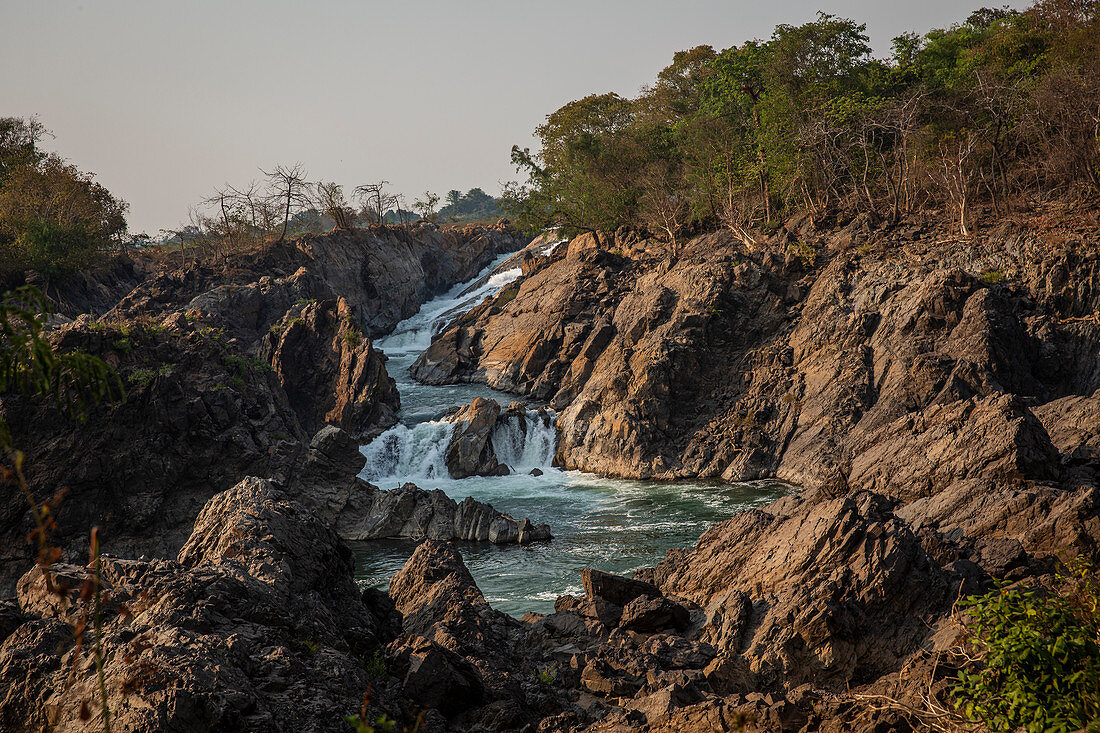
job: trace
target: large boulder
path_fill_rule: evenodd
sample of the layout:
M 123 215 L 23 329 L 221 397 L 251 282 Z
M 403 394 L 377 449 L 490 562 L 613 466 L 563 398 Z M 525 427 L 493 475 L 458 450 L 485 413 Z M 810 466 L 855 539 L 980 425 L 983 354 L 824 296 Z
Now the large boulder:
M 337 730 L 344 716 L 358 709 L 370 679 L 360 661 L 392 640 L 389 618 L 364 603 L 352 577 L 352 555 L 326 525 L 267 481 L 250 478 L 208 501 L 177 561 L 103 558 L 99 593 L 102 600 L 100 647 L 103 653 L 105 682 L 113 729 L 137 732 L 171 730 Z M 71 625 L 91 616 L 95 597 L 78 590 L 90 578 L 87 566 L 58 566 L 48 571 L 35 567 L 19 583 L 19 602 L 28 620 L 8 636 L 0 647 L 0 729 L 15 731 L 40 730 L 99 731 L 104 729 L 93 654 L 96 648 L 88 634 L 79 645 Z M 71 597 L 59 603 L 58 586 Z
M 496 510 L 490 505 L 467 497 L 461 502 L 457 502 L 438 489 L 426 491 L 411 483 L 392 490 L 383 490 L 359 480 L 356 490 L 347 495 L 334 520 L 337 531 L 344 539 L 357 540 L 394 539 L 398 538 L 415 539 L 486 541 L 496 544 L 527 544 L 533 541 L 552 539 L 549 526 L 545 524 L 533 525 L 529 519 L 517 520 Z
M 707 621 L 703 637 L 720 652 L 740 655 L 747 663 L 748 669 L 761 686 L 783 684 L 792 687 L 808 682 L 818 686 L 839 688 L 876 678 L 898 668 L 905 659 L 919 649 L 930 633 L 926 622 L 947 613 L 958 595 L 961 577 L 945 570 L 926 552 L 919 537 L 893 513 L 889 499 L 863 491 L 850 497 L 819 502 L 785 500 L 762 510 L 749 510 L 708 530 L 693 550 L 674 551 L 652 571 L 642 573 L 664 592 L 687 600 L 705 610 Z
M 338 426 L 360 439 L 373 437 L 395 423 L 400 400 L 394 381 L 386 372 L 384 358 L 377 352 L 356 321 L 346 300 L 339 298 L 293 306 L 264 336 L 260 345 L 260 356 L 270 364 L 285 391 L 305 430 L 313 434 L 325 424 Z
M 494 400 L 478 397 L 448 418 L 455 426 L 445 454 L 445 461 L 452 478 L 464 478 L 475 475 L 486 476 L 498 475 L 501 467 L 493 447 L 492 435 L 501 412 L 501 406 Z

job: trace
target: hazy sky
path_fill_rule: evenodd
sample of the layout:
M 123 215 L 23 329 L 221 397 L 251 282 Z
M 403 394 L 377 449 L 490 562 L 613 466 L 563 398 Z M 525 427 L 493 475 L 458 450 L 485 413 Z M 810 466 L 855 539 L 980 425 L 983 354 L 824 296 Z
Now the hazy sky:
M 975 6 L 955 0 L 797 0 L 786 2 L 751 0 L 468 1 L 380 2 L 373 0 L 317 0 L 299 3 L 277 0 L 84 0 L 0 0 L 0 116 L 38 116 L 57 136 L 47 143 L 131 204 L 130 230 L 154 232 L 184 221 L 189 207 L 223 182 L 242 183 L 259 176 L 257 168 L 301 161 L 313 177 L 353 185 L 384 178 L 406 194 L 479 186 L 495 195 L 501 182 L 517 177 L 508 160 L 511 144 L 532 145 L 531 130 L 560 105 L 593 92 L 613 91 L 631 97 L 666 65 L 675 51 L 706 43 L 721 48 L 769 35 L 777 23 L 802 24 L 821 10 L 866 22 L 876 54 L 886 55 L 891 38 L 907 30 L 921 31 L 963 20 Z

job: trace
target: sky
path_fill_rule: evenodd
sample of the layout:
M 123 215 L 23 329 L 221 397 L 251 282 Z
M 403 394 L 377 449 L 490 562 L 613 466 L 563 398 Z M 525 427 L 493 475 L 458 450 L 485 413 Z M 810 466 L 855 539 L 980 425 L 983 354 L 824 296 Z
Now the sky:
M 281 0 L 0 0 L 0 116 L 37 116 L 56 135 L 43 146 L 62 154 L 130 204 L 130 230 L 153 234 L 186 221 L 188 209 L 224 183 L 245 184 L 276 164 L 302 162 L 313 180 L 335 181 L 349 187 L 383 179 L 408 196 L 476 187 L 499 194 L 501 183 L 518 177 L 508 159 L 512 144 L 535 147 L 532 131 L 551 112 L 573 99 L 609 91 L 632 97 L 682 50 L 706 43 L 718 49 L 769 36 L 776 23 L 799 24 L 813 19 L 819 10 L 865 22 L 876 55 L 887 56 L 894 35 L 958 23 L 978 6 L 951 0 L 793 0 L 781 3 L 752 0 L 541 0 L 405 0 L 315 0 L 306 3 Z

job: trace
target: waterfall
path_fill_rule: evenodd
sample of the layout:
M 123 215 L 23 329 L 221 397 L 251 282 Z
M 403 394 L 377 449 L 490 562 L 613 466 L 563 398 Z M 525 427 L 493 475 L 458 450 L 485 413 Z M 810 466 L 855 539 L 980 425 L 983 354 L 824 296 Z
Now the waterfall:
M 448 292 L 423 305 L 416 315 L 398 324 L 392 333 L 375 341 L 375 346 L 388 355 L 420 353 L 431 345 L 432 338 L 440 332 L 456 317 L 482 302 L 486 296 L 490 296 L 519 277 L 521 273 L 519 267 L 490 274 L 474 286 L 464 283 L 457 285 Z
M 547 469 L 551 467 L 556 449 L 556 432 L 551 415 L 534 410 L 527 410 L 525 415 L 505 415 L 500 419 L 494 429 L 492 441 L 499 462 L 506 464 L 517 472 L 526 472 L 533 468 Z
M 408 481 L 431 479 L 449 479 L 449 474 L 445 462 L 445 453 L 454 428 L 453 424 L 441 421 L 429 421 L 410 427 L 400 424 L 386 431 L 360 449 L 367 462 L 359 476 L 373 483 L 402 484 Z

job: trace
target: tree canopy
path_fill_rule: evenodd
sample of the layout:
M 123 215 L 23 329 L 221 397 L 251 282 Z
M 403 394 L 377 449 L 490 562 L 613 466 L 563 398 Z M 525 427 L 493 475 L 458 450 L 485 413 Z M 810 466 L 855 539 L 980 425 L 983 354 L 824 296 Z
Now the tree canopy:
M 506 188 L 507 212 L 532 229 L 555 224 L 576 230 L 613 229 L 623 225 L 643 228 L 674 243 L 685 231 L 722 225 L 736 229 L 769 224 L 794 213 L 880 211 L 894 218 L 918 209 L 939 208 L 951 211 L 964 235 L 978 201 L 998 209 L 1020 196 L 1098 196 L 1100 190 L 1100 3 L 1096 0 L 1042 0 L 1024 11 L 981 7 L 956 26 L 896 37 L 890 58 L 873 57 L 864 23 L 823 13 L 803 25 L 778 25 L 768 39 L 749 40 L 719 51 L 705 45 L 679 52 L 635 100 L 612 93 L 589 95 L 553 111 L 535 131 L 541 145 L 537 151 L 512 147 L 512 161 L 527 179 Z
M 26 270 L 35 270 L 47 278 L 63 275 L 91 264 L 99 254 L 120 241 L 126 230 L 127 205 L 94 180 L 93 174 L 84 172 L 55 154 L 46 154 L 38 145 L 49 134 L 37 119 L 0 118 L 0 280 L 10 279 Z

